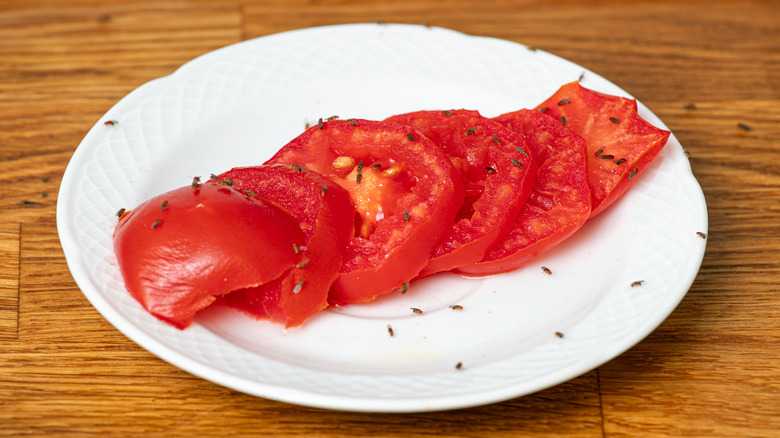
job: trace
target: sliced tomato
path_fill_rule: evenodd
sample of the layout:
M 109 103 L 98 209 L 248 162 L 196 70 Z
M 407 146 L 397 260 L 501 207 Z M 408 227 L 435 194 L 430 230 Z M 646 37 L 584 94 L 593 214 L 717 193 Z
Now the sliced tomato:
M 232 188 L 215 184 L 201 184 L 193 183 L 192 187 L 182 187 L 152 198 L 121 217 L 114 234 L 114 250 L 127 289 L 152 315 L 181 329 L 190 325 L 196 312 L 210 305 L 217 295 L 238 289 L 255 286 L 275 279 L 300 261 L 300 255 L 295 255 L 294 246 L 304 243 L 303 233 L 294 218 L 280 207 L 266 200 L 250 197 Z
M 245 193 L 277 202 L 291 213 L 299 222 L 305 238 L 304 244 L 297 248 L 303 259 L 298 265 L 274 281 L 256 287 L 234 291 L 221 297 L 221 301 L 254 317 L 284 323 L 287 327 L 299 325 L 308 317 L 327 306 L 328 291 L 340 270 L 347 242 L 352 238 L 354 209 L 348 192 L 330 180 L 312 171 L 287 165 L 267 165 L 232 169 L 216 178 L 221 182 L 227 181 Z
M 460 210 L 455 223 L 444 239 L 433 252 L 428 263 L 419 276 L 424 276 L 475 263 L 482 259 L 488 248 L 508 231 L 518 213 L 530 195 L 536 176 L 536 163 L 528 149 L 522 136 L 480 115 L 477 111 L 459 110 L 421 111 L 393 116 L 385 121 L 414 127 L 445 151 L 458 170 L 464 185 L 466 198 L 464 205 Z
M 669 138 L 670 132 L 653 126 L 638 116 L 636 100 L 601 93 L 585 88 L 577 82 L 572 82 L 561 87 L 555 94 L 539 105 L 536 109 L 554 118 L 583 138 L 587 144 L 588 154 L 588 177 L 592 198 L 592 206 L 591 217 L 597 215 L 619 198 L 656 157 Z
M 471 275 L 485 275 L 509 271 L 521 267 L 569 237 L 588 219 L 591 208 L 590 192 L 587 181 L 586 164 L 586 147 L 583 139 L 553 119 L 533 110 L 522 110 L 497 117 L 496 121 L 524 135 L 529 149 L 534 153 L 539 165 L 535 186 L 528 201 L 522 209 L 514 222 L 511 230 L 490 249 L 482 260 L 472 265 L 459 268 L 458 272 Z
M 462 184 L 455 168 L 443 152 L 417 131 L 395 124 L 358 119 L 327 121 L 310 128 L 275 154 L 266 164 L 280 163 L 299 166 L 321 173 L 347 190 L 356 209 L 355 235 L 348 244 L 340 274 L 333 284 L 329 299 L 334 304 L 364 302 L 407 285 L 426 264 L 431 253 L 452 225 L 456 214 L 464 199 Z

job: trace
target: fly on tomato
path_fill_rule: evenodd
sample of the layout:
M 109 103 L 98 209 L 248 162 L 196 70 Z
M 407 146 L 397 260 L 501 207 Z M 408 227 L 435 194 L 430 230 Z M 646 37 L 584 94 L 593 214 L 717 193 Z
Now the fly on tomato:
M 585 88 L 577 82 L 572 82 L 561 87 L 555 94 L 539 105 L 536 109 L 553 118 L 583 138 L 586 142 L 588 153 L 588 177 L 592 198 L 591 218 L 603 211 L 620 197 L 655 158 L 667 142 L 671 132 L 652 126 L 637 114 L 637 105 L 635 100 L 601 93 Z
M 584 224 L 588 218 L 591 208 L 590 192 L 586 174 L 586 147 L 583 139 L 551 118 L 533 110 L 521 110 L 499 116 L 493 120 L 525 136 L 529 150 L 533 151 L 539 166 L 535 185 L 529 199 L 515 220 L 509 232 L 489 249 L 482 260 L 472 265 L 459 268 L 458 272 L 471 275 L 485 275 L 509 271 L 521 267 L 566 239 Z
M 296 220 L 286 211 L 272 202 L 249 196 L 229 186 L 207 183 L 202 185 L 196 182 L 191 186 L 176 189 L 150 199 L 120 218 L 114 234 L 114 248 L 120 270 L 128 291 L 152 315 L 180 329 L 190 325 L 196 313 L 213 302 L 216 295 L 269 282 L 299 263 L 301 257 L 293 251 L 294 246 L 303 244 L 304 236 Z
M 334 304 L 366 302 L 397 289 L 405 289 L 409 283 L 425 266 L 432 251 L 452 226 L 456 214 L 464 199 L 462 184 L 455 168 L 446 155 L 429 140 L 415 130 L 396 124 L 358 119 L 326 121 L 308 129 L 277 152 L 266 164 L 283 164 L 299 166 L 322 174 L 348 191 L 355 209 L 354 236 L 347 245 L 342 268 L 331 289 L 329 301 Z
M 459 110 L 441 111 L 419 111 L 390 117 L 387 121 L 413 127 L 430 139 L 447 154 L 458 170 L 465 188 L 465 201 L 459 212 L 454 224 L 443 240 L 434 250 L 428 263 L 419 276 L 425 276 L 478 262 L 482 259 L 488 248 L 508 231 L 530 194 L 536 178 L 537 165 L 522 136 L 481 115 L 477 111 Z
M 303 244 L 294 248 L 303 258 L 298 264 L 276 280 L 256 287 L 235 291 L 221 297 L 221 301 L 254 317 L 283 323 L 288 327 L 299 325 L 311 315 L 326 307 L 329 289 L 339 273 L 347 242 L 353 237 L 353 224 L 354 208 L 347 191 L 327 178 L 308 169 L 280 164 L 239 168 L 235 168 L 216 177 L 220 181 L 229 181 L 238 189 L 247 194 L 276 202 L 287 210 L 297 219 L 304 234 Z

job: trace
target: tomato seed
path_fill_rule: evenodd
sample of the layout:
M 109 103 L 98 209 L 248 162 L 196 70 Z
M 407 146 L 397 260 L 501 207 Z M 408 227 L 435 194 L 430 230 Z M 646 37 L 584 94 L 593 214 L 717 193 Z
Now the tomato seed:
M 349 156 L 340 156 L 335 158 L 331 164 L 332 167 L 339 170 L 344 170 L 351 169 L 355 164 L 355 159 Z

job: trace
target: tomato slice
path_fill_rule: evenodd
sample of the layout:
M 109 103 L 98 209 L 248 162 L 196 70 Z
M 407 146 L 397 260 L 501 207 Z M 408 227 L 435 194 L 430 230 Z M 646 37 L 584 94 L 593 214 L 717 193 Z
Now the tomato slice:
M 552 118 L 533 110 L 522 110 L 498 116 L 494 120 L 524 135 L 529 149 L 533 152 L 539 164 L 536 183 L 528 201 L 518 215 L 510 231 L 492 247 L 487 252 L 484 258 L 475 264 L 457 269 L 460 273 L 472 275 L 485 275 L 509 271 L 521 267 L 564 240 L 576 231 L 588 219 L 591 208 L 590 192 L 586 174 L 586 148 L 584 140 Z
M 619 198 L 655 158 L 666 143 L 670 132 L 653 126 L 638 116 L 636 100 L 596 92 L 583 87 L 577 82 L 572 82 L 561 87 L 555 94 L 535 108 L 558 120 L 585 140 L 588 151 L 588 177 L 592 198 L 592 206 L 591 217 L 597 215 Z
M 294 254 L 293 245 L 304 243 L 304 236 L 296 220 L 287 212 L 269 201 L 250 197 L 232 188 L 215 184 L 201 184 L 193 183 L 192 187 L 182 187 L 152 198 L 121 217 L 114 234 L 114 248 L 120 270 L 129 293 L 154 316 L 180 329 L 186 328 L 191 323 L 196 312 L 210 305 L 217 295 L 234 290 L 258 285 L 274 279 L 299 262 L 301 256 Z
M 327 121 L 310 128 L 282 148 L 266 164 L 279 163 L 299 166 L 321 173 L 349 191 L 353 204 L 356 208 L 355 235 L 348 244 L 340 274 L 333 284 L 329 298 L 331 304 L 365 302 L 408 284 L 426 264 L 432 251 L 451 226 L 464 198 L 462 184 L 455 168 L 443 152 L 417 131 L 395 124 L 358 119 Z
M 330 180 L 312 171 L 287 165 L 268 165 L 232 169 L 217 177 L 221 181 L 229 181 L 237 188 L 246 193 L 276 202 L 289 211 L 299 222 L 305 238 L 304 246 L 297 247 L 303 258 L 298 265 L 274 281 L 256 287 L 234 291 L 221 297 L 221 301 L 254 317 L 284 323 L 288 327 L 299 325 L 311 315 L 327 306 L 328 291 L 340 270 L 346 245 L 353 235 L 353 223 L 354 209 L 348 192 Z
M 529 197 L 536 177 L 536 163 L 522 136 L 480 115 L 477 111 L 459 110 L 441 111 L 419 111 L 390 117 L 386 121 L 409 126 L 418 130 L 446 152 L 458 169 L 465 188 L 466 200 L 448 234 L 433 252 L 427 266 L 421 271 L 420 277 L 474 263 L 482 259 L 489 247 L 509 230 L 521 208 Z

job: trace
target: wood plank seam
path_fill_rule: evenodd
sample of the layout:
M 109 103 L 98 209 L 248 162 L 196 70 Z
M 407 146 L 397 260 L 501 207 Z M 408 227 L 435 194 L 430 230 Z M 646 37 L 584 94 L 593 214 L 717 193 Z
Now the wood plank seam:
M 20 287 L 21 260 L 19 256 L 21 252 L 21 223 L 3 223 L 0 229 L 0 246 L 2 250 L 0 256 L 0 340 L 19 340 L 19 309 Z
M 17 228 L 17 234 L 18 238 L 17 245 L 17 261 L 16 284 L 16 314 L 15 335 L 15 339 L 19 340 L 20 329 L 19 331 L 20 317 L 21 281 L 21 276 L 22 260 L 21 256 L 22 244 L 22 223 L 20 222 Z
M 606 423 L 604 415 L 603 399 L 602 396 L 601 386 L 600 367 L 595 369 L 596 377 L 596 391 L 598 396 L 599 414 L 601 422 L 601 426 L 602 438 L 606 438 Z

